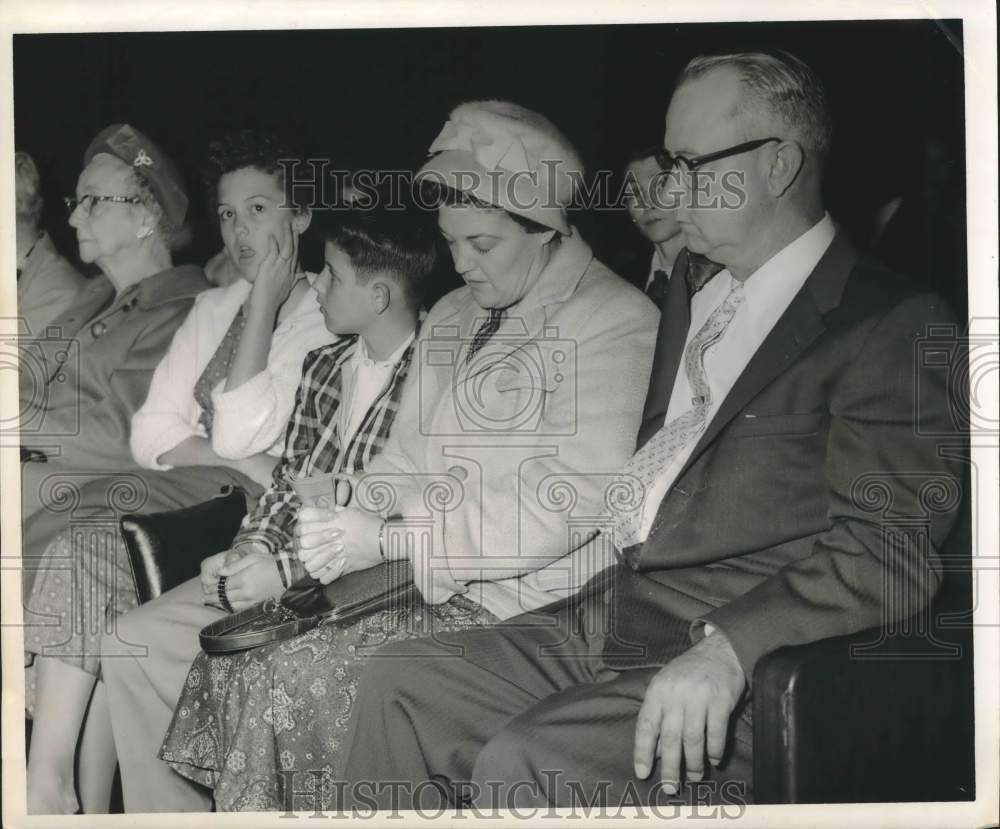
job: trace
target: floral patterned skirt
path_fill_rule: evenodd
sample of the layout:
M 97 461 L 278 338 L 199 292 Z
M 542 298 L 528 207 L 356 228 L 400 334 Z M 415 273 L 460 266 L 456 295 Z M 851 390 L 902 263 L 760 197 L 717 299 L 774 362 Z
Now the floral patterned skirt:
M 347 626 L 321 625 L 295 639 L 235 654 L 210 656 L 201 652 L 193 663 L 159 756 L 183 776 L 214 789 L 216 808 L 221 811 L 253 811 L 299 809 L 335 809 L 333 781 L 343 778 L 345 739 L 357 686 L 366 657 L 386 643 L 497 623 L 498 618 L 478 604 L 458 595 L 442 605 L 425 605 L 382 611 Z
M 96 677 L 100 674 L 100 647 L 102 635 L 111 632 L 115 617 L 137 606 L 138 599 L 131 567 L 122 547 L 117 540 L 66 531 L 56 536 L 46 549 L 24 610 L 25 686 L 25 707 L 29 714 L 33 714 L 37 680 L 34 661 L 36 655 L 55 657 Z

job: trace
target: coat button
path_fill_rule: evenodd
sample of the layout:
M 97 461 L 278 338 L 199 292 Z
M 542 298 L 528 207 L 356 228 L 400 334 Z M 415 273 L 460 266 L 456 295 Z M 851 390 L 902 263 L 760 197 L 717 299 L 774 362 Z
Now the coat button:
M 99 338 L 105 334 L 107 330 L 106 324 L 102 322 L 95 322 L 91 327 L 91 331 L 92 335 L 95 339 Z

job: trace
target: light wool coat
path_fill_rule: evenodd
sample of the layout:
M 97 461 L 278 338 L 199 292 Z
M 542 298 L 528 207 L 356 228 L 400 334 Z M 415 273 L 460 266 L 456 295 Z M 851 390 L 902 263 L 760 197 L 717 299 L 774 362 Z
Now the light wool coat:
M 402 515 L 406 520 L 392 523 L 385 543 L 406 543 L 399 531 L 415 529 L 428 518 L 434 524 L 432 548 L 413 557 L 418 585 L 430 601 L 441 602 L 471 582 L 509 580 L 506 585 L 474 585 L 467 594 L 502 618 L 546 603 L 579 586 L 586 577 L 577 564 L 518 580 L 580 546 L 596 527 L 610 481 L 633 451 L 649 376 L 659 314 L 647 298 L 595 259 L 588 245 L 575 235 L 564 238 L 535 285 L 506 315 L 498 331 L 470 362 L 466 362 L 468 346 L 487 315 L 464 286 L 443 297 L 431 310 L 421 332 L 410 378 L 396 423 L 385 449 L 372 463 L 358 499 L 386 513 Z M 391 491 L 390 502 L 377 497 Z

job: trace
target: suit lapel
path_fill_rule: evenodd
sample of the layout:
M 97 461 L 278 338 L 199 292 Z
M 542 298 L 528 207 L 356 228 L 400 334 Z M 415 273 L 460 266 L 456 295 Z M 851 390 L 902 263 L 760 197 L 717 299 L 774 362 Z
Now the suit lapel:
M 822 315 L 838 304 L 845 283 L 857 259 L 857 252 L 842 234 L 838 234 L 803 286 L 762 343 L 724 400 L 677 476 L 678 481 L 702 452 L 713 442 L 720 432 L 753 398 L 792 364 L 826 328 Z
M 663 302 L 654 358 L 644 410 L 636 448 L 640 448 L 663 426 L 677 372 L 683 353 L 690 323 L 690 313 L 685 282 L 685 275 L 687 267 L 687 250 L 682 250 L 674 265 Z

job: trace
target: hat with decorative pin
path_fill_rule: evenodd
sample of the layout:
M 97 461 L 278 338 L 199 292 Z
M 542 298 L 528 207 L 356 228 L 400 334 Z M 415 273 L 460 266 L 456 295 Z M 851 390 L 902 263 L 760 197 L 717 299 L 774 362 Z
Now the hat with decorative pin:
M 101 131 L 90 143 L 85 153 L 83 162 L 85 167 L 97 154 L 106 153 L 113 155 L 132 167 L 135 171 L 149 186 L 168 219 L 178 227 L 183 224 L 189 203 L 181 175 L 173 161 L 164 153 L 162 149 L 141 132 L 128 124 L 112 124 Z

